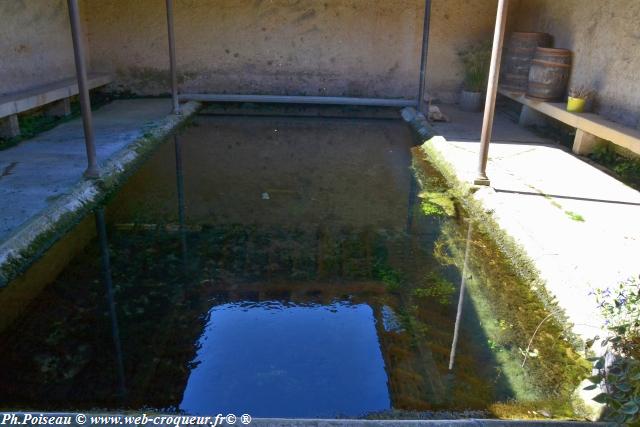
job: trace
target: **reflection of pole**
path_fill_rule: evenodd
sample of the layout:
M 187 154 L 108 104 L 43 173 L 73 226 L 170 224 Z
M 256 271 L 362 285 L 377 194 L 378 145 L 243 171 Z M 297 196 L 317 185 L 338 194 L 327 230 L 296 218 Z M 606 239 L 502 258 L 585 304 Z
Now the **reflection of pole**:
M 178 136 L 174 135 L 175 156 L 176 166 L 176 182 L 177 186 L 178 208 L 179 229 L 183 262 L 183 266 L 186 272 L 187 266 L 187 243 L 186 238 L 185 215 L 184 179 L 183 178 L 181 142 Z
M 413 259 L 412 255 L 413 243 L 412 233 L 414 220 L 414 207 L 416 203 L 417 197 L 417 183 L 413 176 L 410 177 L 410 182 L 408 198 L 408 204 L 407 217 L 405 229 L 405 243 L 403 247 L 404 250 L 403 255 L 405 262 L 409 262 Z
M 465 286 L 468 263 L 472 233 L 472 223 L 470 219 L 469 222 L 464 260 L 461 278 L 461 283 L 454 330 L 454 334 L 451 348 L 449 364 L 449 370 L 453 369 L 454 362 L 458 340 L 460 324 L 462 316 L 462 311 L 464 299 Z
M 115 303 L 112 281 L 109 252 L 105 221 L 104 208 L 98 208 L 95 212 L 95 218 L 100 250 L 103 281 L 106 287 L 112 333 L 117 362 L 117 368 L 120 396 L 124 397 L 126 393 L 123 360 Z
M 408 206 L 406 226 L 406 230 L 407 234 L 410 234 L 413 225 L 414 213 L 414 208 L 416 203 L 417 197 L 417 184 L 416 180 L 412 176 L 410 180 L 409 192 L 408 199 Z

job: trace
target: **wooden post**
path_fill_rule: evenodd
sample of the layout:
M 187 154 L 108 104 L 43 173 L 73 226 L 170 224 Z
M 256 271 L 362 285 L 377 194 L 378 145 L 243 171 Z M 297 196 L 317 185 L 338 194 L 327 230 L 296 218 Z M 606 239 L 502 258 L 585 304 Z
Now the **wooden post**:
M 576 132 L 572 149 L 573 153 L 585 156 L 592 153 L 596 146 L 601 143 L 601 140 L 596 136 L 588 133 L 580 129 L 576 129 Z
M 487 88 L 482 130 L 481 136 L 477 178 L 473 181 L 475 185 L 490 185 L 490 181 L 486 174 L 486 168 L 490 141 L 493 128 L 493 122 L 495 110 L 495 103 L 497 94 L 500 66 L 500 61 L 506 23 L 508 4 L 508 0 L 499 0 L 498 4 L 491 59 Z
M 4 118 L 0 118 L 0 137 L 7 138 L 12 138 L 20 136 L 21 134 L 18 117 L 17 113 Z

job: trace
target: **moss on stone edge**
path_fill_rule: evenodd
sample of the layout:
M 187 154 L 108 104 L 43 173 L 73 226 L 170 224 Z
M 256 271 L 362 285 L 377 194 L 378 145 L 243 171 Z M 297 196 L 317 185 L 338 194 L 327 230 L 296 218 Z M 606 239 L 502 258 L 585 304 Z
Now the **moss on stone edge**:
M 30 225 L 44 217 L 57 216 L 43 231 L 32 237 L 26 237 L 26 246 L 16 247 L 14 252 L 9 255 L 0 267 L 0 288 L 4 287 L 11 281 L 27 270 L 30 265 L 39 258 L 58 240 L 72 229 L 87 215 L 94 209 L 109 200 L 135 171 L 154 153 L 156 148 L 170 135 L 192 124 L 192 116 L 201 108 L 202 104 L 193 102 L 185 105 L 180 115 L 171 115 L 158 122 L 150 123 L 142 127 L 142 136 L 134 141 L 105 164 L 102 169 L 103 175 L 98 179 L 92 180 L 90 186 L 95 193 L 92 197 L 86 198 L 81 197 L 86 190 L 86 181 L 82 181 L 74 187 L 69 195 L 60 200 L 21 229 L 17 233 L 28 229 Z M 72 210 L 55 215 L 56 209 L 64 210 L 63 206 L 69 202 L 76 202 Z
M 571 326 L 570 321 L 553 296 L 546 290 L 545 283 L 535 265 L 526 252 L 514 239 L 501 229 L 491 214 L 485 210 L 481 202 L 472 196 L 477 187 L 459 179 L 452 165 L 448 163 L 435 146 L 439 143 L 447 142 L 442 136 L 433 136 L 422 144 L 418 151 L 424 155 L 423 161 L 440 173 L 450 187 L 448 192 L 467 213 L 480 233 L 490 237 L 507 263 L 507 267 L 516 275 L 517 279 L 530 284 L 531 289 L 549 313 L 553 313 L 554 320 L 561 325 Z M 574 392 L 569 399 L 574 414 L 579 416 L 586 413 L 584 409 L 586 402 Z M 569 328 L 566 332 L 568 343 L 577 354 L 584 348 L 584 342 Z M 412 169 L 420 185 L 424 189 L 427 182 L 427 175 L 418 161 L 414 158 Z M 519 385 L 513 384 L 519 393 L 529 394 L 530 390 Z M 508 371 L 514 372 L 512 363 L 508 363 Z M 491 329 L 492 325 L 486 325 Z M 491 331 L 486 331 L 491 335 Z
M 519 279 L 528 282 L 547 310 L 556 313 L 554 316 L 557 321 L 564 324 L 570 323 L 568 318 L 557 304 L 557 299 L 546 290 L 545 282 L 541 277 L 539 271 L 524 249 L 509 235 L 500 227 L 491 214 L 485 210 L 481 202 L 473 197 L 476 187 L 459 179 L 452 165 L 447 162 L 435 146 L 439 142 L 443 143 L 447 140 L 440 136 L 435 136 L 423 143 L 420 149 L 425 155 L 428 162 L 440 172 L 451 188 L 450 193 L 474 221 L 474 225 L 478 227 L 480 231 L 490 236 L 509 263 L 509 266 Z M 584 344 L 580 338 L 571 332 L 572 344 L 576 350 L 582 349 Z M 413 170 L 419 181 L 424 173 L 417 169 L 414 164 Z

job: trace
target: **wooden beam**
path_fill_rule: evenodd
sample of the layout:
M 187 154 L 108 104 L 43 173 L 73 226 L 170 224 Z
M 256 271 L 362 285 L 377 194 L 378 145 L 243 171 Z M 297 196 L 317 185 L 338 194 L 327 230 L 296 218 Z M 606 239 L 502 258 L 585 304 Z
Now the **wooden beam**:
M 74 77 L 32 87 L 28 89 L 0 96 L 0 118 L 27 111 L 31 109 L 37 108 L 56 101 L 76 95 L 79 93 L 77 81 Z M 88 79 L 88 88 L 92 89 L 109 84 L 114 80 L 110 74 L 89 74 Z
M 623 147 L 636 154 L 640 154 L 640 130 L 633 129 L 608 120 L 594 113 L 573 113 L 566 111 L 566 103 L 549 102 L 534 100 L 521 95 L 504 90 L 499 90 L 501 94 L 513 100 L 521 103 L 526 107 L 530 109 L 535 110 L 552 118 L 580 130 L 584 133 L 593 135 L 605 140 L 613 142 L 616 145 Z M 580 148 L 582 154 L 585 151 Z

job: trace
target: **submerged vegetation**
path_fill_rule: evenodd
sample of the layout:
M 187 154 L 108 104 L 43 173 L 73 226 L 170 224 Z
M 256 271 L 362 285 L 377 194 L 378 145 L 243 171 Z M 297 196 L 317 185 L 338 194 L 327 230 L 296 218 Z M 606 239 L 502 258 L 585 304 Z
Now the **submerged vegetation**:
M 430 298 L 435 300 L 442 305 L 449 305 L 452 301 L 452 296 L 455 291 L 455 285 L 441 275 L 433 272 L 427 274 L 426 279 L 425 277 L 426 286 L 417 288 L 413 290 L 414 297 L 423 298 Z
M 420 157 L 415 168 L 422 191 L 403 187 L 399 222 L 391 225 L 345 225 L 339 221 L 283 223 L 222 222 L 216 221 L 215 213 L 188 224 L 175 224 L 175 198 L 145 191 L 156 182 L 146 180 L 133 191 L 117 193 L 108 211 L 110 218 L 109 243 L 128 390 L 124 406 L 179 409 L 183 388 L 194 366 L 197 342 L 212 308 L 231 302 L 280 301 L 285 303 L 330 305 L 337 300 L 369 305 L 384 363 L 393 411 L 450 411 L 508 418 L 567 418 L 575 416 L 569 401 L 576 384 L 588 373 L 588 366 L 573 349 L 566 325 L 556 316 L 554 302 L 544 298 L 531 269 L 491 235 L 493 223 L 466 205 L 465 195 Z M 18 379 L 28 379 L 30 389 L 19 388 L 10 398 L 40 403 L 54 383 L 56 395 L 46 402 L 53 408 L 64 405 L 122 407 L 114 391 L 115 380 L 111 330 L 101 281 L 96 244 L 89 249 L 80 254 L 32 304 L 38 309 L 19 318 L 19 327 L 0 336 L 0 342 L 17 351 L 0 355 L 4 365 L 13 367 L 2 372 L 6 383 L 19 384 Z M 467 287 L 453 368 L 449 370 L 459 291 L 464 278 Z M 287 212 L 296 212 L 305 197 L 282 203 Z M 153 196 L 168 215 L 148 208 Z M 241 213 L 247 208 L 231 197 L 226 200 Z M 28 343 L 18 336 L 27 333 Z M 331 214 L 338 203 L 331 203 Z
M 434 175 L 439 175 L 441 166 L 444 175 L 438 183 L 446 179 L 449 183 L 446 193 L 454 196 L 460 213 L 456 220 L 443 223 L 440 236 L 433 246 L 433 256 L 442 264 L 456 265 L 460 270 L 467 256 L 467 288 L 490 347 L 501 367 L 502 373 L 516 394 L 516 401 L 508 399 L 490 406 L 495 415 L 506 418 L 543 418 L 549 417 L 570 418 L 577 416 L 572 402 L 575 389 L 589 371 L 589 364 L 576 352 L 574 338 L 553 300 L 544 291 L 535 271 L 519 253 L 512 242 L 496 233 L 497 227 L 489 215 L 472 203 L 465 190 L 452 177 L 448 178 L 446 165 L 438 165 L 438 169 L 424 159 L 425 154 L 417 148 L 414 153 L 414 169 L 423 187 L 432 184 Z M 430 154 L 431 161 L 438 162 L 438 158 Z M 465 216 L 469 216 L 469 224 L 465 227 Z M 574 220 L 580 221 L 580 215 L 574 214 Z M 468 234 L 470 225 L 473 231 Z M 468 235 L 473 237 L 467 242 Z
M 450 195 L 444 192 L 425 191 L 418 196 L 423 200 L 421 206 L 423 214 L 427 215 L 448 216 L 455 216 L 455 205 Z

